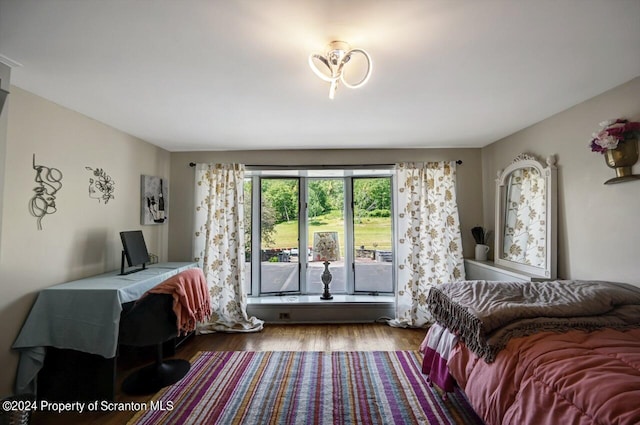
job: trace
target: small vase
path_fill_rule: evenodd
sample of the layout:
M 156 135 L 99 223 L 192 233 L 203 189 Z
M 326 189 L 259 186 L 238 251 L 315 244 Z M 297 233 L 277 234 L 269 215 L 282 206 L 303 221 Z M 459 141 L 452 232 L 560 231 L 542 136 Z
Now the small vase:
M 633 165 L 637 162 L 639 156 L 638 147 L 638 141 L 636 136 L 630 138 L 626 138 L 618 144 L 617 148 L 607 150 L 605 153 L 605 160 L 608 166 L 616 170 L 616 177 L 605 182 L 605 184 L 610 184 L 639 179 L 640 176 L 633 174 L 632 169 Z
M 488 245 L 482 244 L 477 244 L 475 247 L 475 260 L 480 261 L 487 261 L 488 255 L 490 248 Z

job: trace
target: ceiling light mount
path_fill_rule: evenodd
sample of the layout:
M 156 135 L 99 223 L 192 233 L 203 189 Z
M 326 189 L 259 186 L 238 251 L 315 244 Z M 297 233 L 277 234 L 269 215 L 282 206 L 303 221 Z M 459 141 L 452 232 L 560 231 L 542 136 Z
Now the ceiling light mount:
M 368 80 L 371 74 L 372 66 L 372 62 L 368 53 L 362 49 L 352 49 L 348 43 L 341 41 L 333 41 L 327 46 L 327 51 L 325 55 L 315 54 L 311 54 L 308 59 L 309 65 L 315 74 L 324 81 L 330 83 L 329 97 L 333 100 L 338 84 L 341 81 L 347 88 L 358 88 L 365 84 Z M 350 60 L 352 55 L 357 53 L 362 54 L 366 60 L 366 72 L 363 78 L 355 84 L 349 84 L 344 77 L 344 67 Z M 323 64 L 322 70 L 318 68 L 317 62 Z

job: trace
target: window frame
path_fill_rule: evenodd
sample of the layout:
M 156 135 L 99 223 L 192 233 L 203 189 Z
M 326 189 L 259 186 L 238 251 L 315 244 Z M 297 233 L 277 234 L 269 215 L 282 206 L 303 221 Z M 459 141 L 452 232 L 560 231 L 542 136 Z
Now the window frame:
M 371 166 L 318 168 L 310 167 L 247 167 L 246 177 L 252 180 L 252 203 L 244 206 L 251 208 L 251 274 L 251 293 L 246 295 L 253 298 L 278 295 L 318 295 L 322 292 L 308 292 L 306 275 L 308 268 L 308 259 L 307 250 L 309 245 L 308 236 L 308 184 L 311 179 L 343 179 L 344 196 L 343 207 L 345 239 L 344 243 L 345 291 L 331 293 L 342 295 L 394 295 L 396 288 L 395 257 L 396 253 L 395 244 L 396 240 L 395 227 L 395 173 L 392 166 L 379 166 Z M 391 239 L 393 255 L 390 292 L 355 291 L 355 259 L 353 182 L 357 178 L 378 178 L 378 177 L 390 179 L 391 213 Z M 261 292 L 262 271 L 260 254 L 262 242 L 261 238 L 262 182 L 263 178 L 272 179 L 298 179 L 298 251 L 306 255 L 298 255 L 298 291 L 272 292 Z
M 356 294 L 385 295 L 395 294 L 396 286 L 396 240 L 395 199 L 395 188 L 396 180 L 391 172 L 388 176 L 383 176 L 379 175 L 373 176 L 354 176 L 350 178 L 350 200 L 351 204 L 350 209 L 350 227 L 351 247 L 352 263 L 351 269 L 352 276 L 351 280 L 352 288 L 351 293 Z M 389 178 L 389 183 L 391 200 L 389 208 L 390 209 L 391 239 L 392 258 L 391 273 L 391 292 L 381 292 L 365 290 L 361 291 L 356 290 L 356 267 L 355 248 L 356 250 L 354 235 L 355 237 L 355 204 L 353 194 L 354 183 L 356 179 L 370 179 L 373 178 Z

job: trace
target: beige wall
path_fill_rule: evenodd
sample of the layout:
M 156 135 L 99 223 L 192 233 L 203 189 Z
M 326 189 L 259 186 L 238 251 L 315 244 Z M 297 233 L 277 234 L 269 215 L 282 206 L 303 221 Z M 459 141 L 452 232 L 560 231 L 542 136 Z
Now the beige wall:
M 483 188 L 484 198 L 484 223 L 488 228 L 494 229 L 495 176 L 498 170 L 504 168 L 518 154 L 524 152 L 534 154 L 542 158 L 555 153 L 558 163 L 558 276 L 562 278 L 583 279 L 605 279 L 640 284 L 640 180 L 612 185 L 603 185 L 605 181 L 615 176 L 615 172 L 606 166 L 603 156 L 591 152 L 588 145 L 600 122 L 607 119 L 622 117 L 640 122 L 640 77 L 633 80 L 488 146 L 482 149 Z M 634 173 L 640 174 L 640 164 L 635 164 Z
M 6 143 L 8 115 L 8 100 L 7 100 L 2 111 L 0 114 L 0 241 L 2 237 L 2 221 L 3 213 L 2 215 L 4 201 L 3 197 L 4 187 L 4 179 L 6 159 Z M 10 92 L 10 80 L 11 68 L 3 63 L 0 63 L 0 88 Z M 0 256 L 1 254 L 1 245 L 0 247 Z
M 171 223 L 169 237 L 169 259 L 173 261 L 189 261 L 192 257 L 192 240 L 193 224 L 192 207 L 194 203 L 194 168 L 189 166 L 189 162 L 205 163 L 209 162 L 226 163 L 236 162 L 251 165 L 337 165 L 364 164 L 392 164 L 397 162 L 410 161 L 462 160 L 463 164 L 457 167 L 457 195 L 465 256 L 473 256 L 474 243 L 470 231 L 471 227 L 482 223 L 482 193 L 480 149 L 412 149 L 398 150 L 308 150 L 286 151 L 243 151 L 171 153 L 171 200 L 170 215 Z
M 169 177 L 169 152 L 154 146 L 13 86 L 3 113 L 8 115 L 1 240 L 0 241 L 0 295 L 0 397 L 12 392 L 18 356 L 10 348 L 39 290 L 55 284 L 119 268 L 121 247 L 118 231 L 142 228 L 150 251 L 160 255 L 160 260 L 166 260 L 168 226 L 140 226 L 140 174 Z M 37 230 L 35 217 L 30 215 L 28 207 L 35 186 L 32 156 L 35 152 L 37 164 L 58 168 L 63 173 L 62 188 L 56 196 L 57 212 L 42 219 L 43 230 Z M 103 168 L 115 181 L 115 198 L 106 205 L 88 197 L 89 173 L 84 166 Z

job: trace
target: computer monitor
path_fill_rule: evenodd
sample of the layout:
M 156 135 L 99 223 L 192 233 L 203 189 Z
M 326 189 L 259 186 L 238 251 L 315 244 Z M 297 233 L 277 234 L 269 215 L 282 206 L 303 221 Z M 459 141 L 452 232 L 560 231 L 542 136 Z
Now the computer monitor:
M 120 235 L 123 247 L 121 262 L 121 275 L 124 275 L 140 271 L 145 269 L 147 264 L 150 260 L 143 234 L 141 230 L 137 230 L 133 231 L 126 231 L 120 232 Z M 125 257 L 127 261 L 128 267 L 142 266 L 142 267 L 126 271 L 125 270 Z

